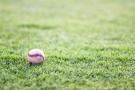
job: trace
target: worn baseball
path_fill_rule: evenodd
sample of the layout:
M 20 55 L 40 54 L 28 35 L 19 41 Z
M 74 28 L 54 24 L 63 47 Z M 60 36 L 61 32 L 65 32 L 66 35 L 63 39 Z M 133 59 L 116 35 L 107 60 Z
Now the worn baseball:
M 45 55 L 43 51 L 44 50 L 37 49 L 33 49 L 29 51 L 28 56 L 28 62 L 31 64 L 42 64 L 43 63 L 45 59 Z

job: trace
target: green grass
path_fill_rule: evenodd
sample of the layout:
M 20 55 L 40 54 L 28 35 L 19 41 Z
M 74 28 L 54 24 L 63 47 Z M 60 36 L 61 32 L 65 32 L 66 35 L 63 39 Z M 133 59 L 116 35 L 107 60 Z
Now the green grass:
M 0 0 L 0 90 L 135 90 L 135 0 Z M 27 55 L 28 51 L 33 48 L 40 48 L 44 50 L 47 57 L 45 63 L 42 65 L 34 65 L 30 66 L 27 61 Z

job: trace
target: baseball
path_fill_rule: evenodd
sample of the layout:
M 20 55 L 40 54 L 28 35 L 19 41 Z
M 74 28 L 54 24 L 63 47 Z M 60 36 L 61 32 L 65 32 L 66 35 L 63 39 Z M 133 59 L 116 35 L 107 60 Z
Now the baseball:
M 39 49 L 33 49 L 29 51 L 28 56 L 28 62 L 31 64 L 42 64 L 43 63 L 45 59 L 45 55 L 43 51 Z

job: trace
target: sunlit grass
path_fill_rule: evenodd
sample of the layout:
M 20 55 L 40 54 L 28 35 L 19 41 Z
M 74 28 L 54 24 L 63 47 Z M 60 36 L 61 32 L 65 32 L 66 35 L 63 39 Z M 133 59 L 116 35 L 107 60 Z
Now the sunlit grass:
M 134 21 L 135 13 L 135 0 L 69 0 L 58 0 L 60 1 L 52 0 L 0 0 L 0 65 L 0 89 L 3 90 L 55 90 L 135 90 L 135 24 L 135 19 Z M 27 55 L 28 51 L 33 48 L 40 48 L 44 50 L 47 57 L 43 65 L 34 65 L 30 66 L 27 61 Z

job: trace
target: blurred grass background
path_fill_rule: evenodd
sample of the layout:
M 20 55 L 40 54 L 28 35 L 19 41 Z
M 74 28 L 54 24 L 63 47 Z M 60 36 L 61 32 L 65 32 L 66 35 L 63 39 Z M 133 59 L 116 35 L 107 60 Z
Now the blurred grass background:
M 25 90 L 78 90 L 135 90 L 135 24 L 135 0 L 69 0 L 15 0 L 0 0 L 0 65 L 0 84 L 1 82 L 0 89 L 3 90 L 16 90 L 20 89 Z M 46 54 L 47 58 L 44 64 L 39 66 L 29 66 L 27 62 L 27 55 L 28 51 L 33 48 L 40 48 L 44 50 Z

